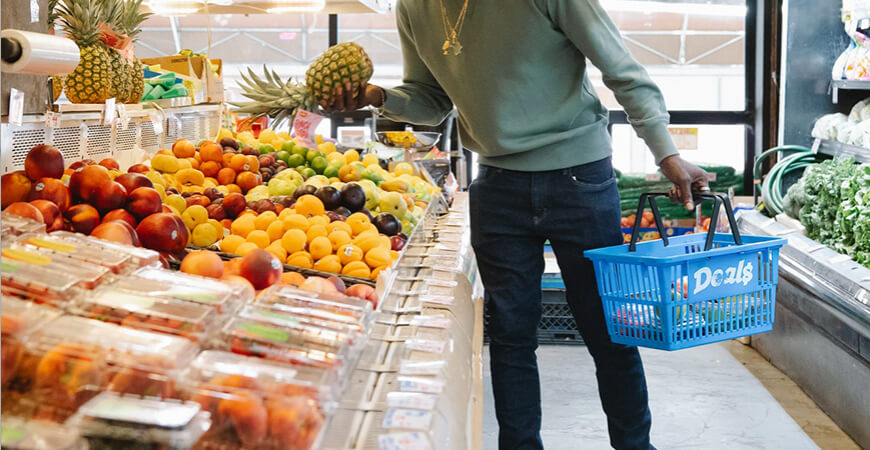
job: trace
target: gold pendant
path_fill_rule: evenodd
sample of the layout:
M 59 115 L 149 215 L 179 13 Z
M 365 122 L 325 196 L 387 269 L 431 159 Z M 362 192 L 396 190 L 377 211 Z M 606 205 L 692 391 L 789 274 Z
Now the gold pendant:
M 443 55 L 445 55 L 445 56 L 449 54 L 449 50 L 451 47 L 450 39 L 446 39 L 442 47 Z

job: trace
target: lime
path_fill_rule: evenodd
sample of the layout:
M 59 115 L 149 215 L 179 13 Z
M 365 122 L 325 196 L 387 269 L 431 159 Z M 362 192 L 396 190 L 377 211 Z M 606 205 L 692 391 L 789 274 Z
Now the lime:
M 268 144 L 261 144 L 258 149 L 261 155 L 276 152 L 275 148 L 272 146 Z
M 292 140 L 291 140 L 284 142 L 282 146 L 282 150 L 287 152 L 289 153 L 293 153 L 295 148 L 296 148 L 296 142 Z
M 304 157 L 299 154 L 290 154 L 286 161 L 289 167 L 293 167 L 304 166 L 306 161 Z
M 291 154 L 300 155 L 304 158 L 309 150 L 305 147 L 297 144 L 291 151 Z
M 288 162 L 291 155 L 288 151 L 282 150 L 278 151 L 276 155 L 276 159 L 281 161 Z
M 320 152 L 315 149 L 309 149 L 306 155 L 306 159 L 309 163 L 310 162 L 316 157 L 320 155 Z
M 322 174 L 328 178 L 338 178 L 339 171 L 343 164 L 337 163 L 339 164 L 330 163 L 326 168 Z
M 303 171 L 308 168 L 305 164 L 301 164 L 298 166 L 296 166 L 295 170 L 301 174 L 303 174 Z
M 306 180 L 307 179 L 317 175 L 316 171 L 310 167 L 306 167 L 300 171 L 300 172 Z
M 328 163 L 325 157 L 321 156 L 316 156 L 310 161 L 311 168 L 315 170 L 319 174 L 323 174 L 325 169 L 327 168 Z

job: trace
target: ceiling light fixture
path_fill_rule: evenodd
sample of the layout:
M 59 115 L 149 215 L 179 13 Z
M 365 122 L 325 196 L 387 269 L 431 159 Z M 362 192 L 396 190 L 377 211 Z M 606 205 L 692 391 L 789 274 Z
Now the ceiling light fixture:
M 322 11 L 325 7 L 325 0 L 313 0 L 315 1 L 295 2 L 280 2 L 275 6 L 266 10 L 267 13 L 272 14 L 278 14 L 302 12 L 317 12 Z
M 652 1 L 624 0 L 601 0 L 601 4 L 604 9 L 608 11 L 631 12 L 639 12 L 648 14 L 663 13 L 734 17 L 745 17 L 747 13 L 747 9 L 745 5 L 700 4 L 698 3 L 668 3 Z

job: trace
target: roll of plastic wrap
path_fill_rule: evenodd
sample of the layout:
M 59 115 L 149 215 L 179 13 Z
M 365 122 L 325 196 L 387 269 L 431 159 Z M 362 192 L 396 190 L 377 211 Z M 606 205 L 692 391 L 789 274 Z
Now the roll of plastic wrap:
M 8 39 L 20 46 L 20 54 L 16 60 L 7 62 L 7 55 L 3 54 L 2 73 L 13 73 L 43 75 L 66 75 L 73 71 L 79 63 L 80 55 L 78 46 L 70 39 L 46 34 L 23 31 L 11 29 L 2 30 L 2 36 L 4 40 Z

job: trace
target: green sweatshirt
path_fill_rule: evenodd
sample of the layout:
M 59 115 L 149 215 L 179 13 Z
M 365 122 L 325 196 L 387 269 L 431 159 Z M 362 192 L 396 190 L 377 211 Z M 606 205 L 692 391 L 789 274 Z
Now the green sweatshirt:
M 439 0 L 400 0 L 397 9 L 397 19 L 403 54 L 404 70 L 403 85 L 386 91 L 384 115 L 390 119 L 424 125 L 438 125 L 456 105 L 464 146 L 478 153 L 482 164 L 519 171 L 539 171 L 560 169 L 599 160 L 611 155 L 611 141 L 607 132 L 608 116 L 587 75 L 586 58 L 602 71 L 604 81 L 624 108 L 634 129 L 650 148 L 657 162 L 678 153 L 667 129 L 669 118 L 661 92 L 625 46 L 617 29 L 597 0 L 470 0 L 466 20 L 459 37 L 463 48 L 460 56 L 442 55 L 445 36 Z M 456 20 L 464 0 L 442 0 L 452 23 Z

